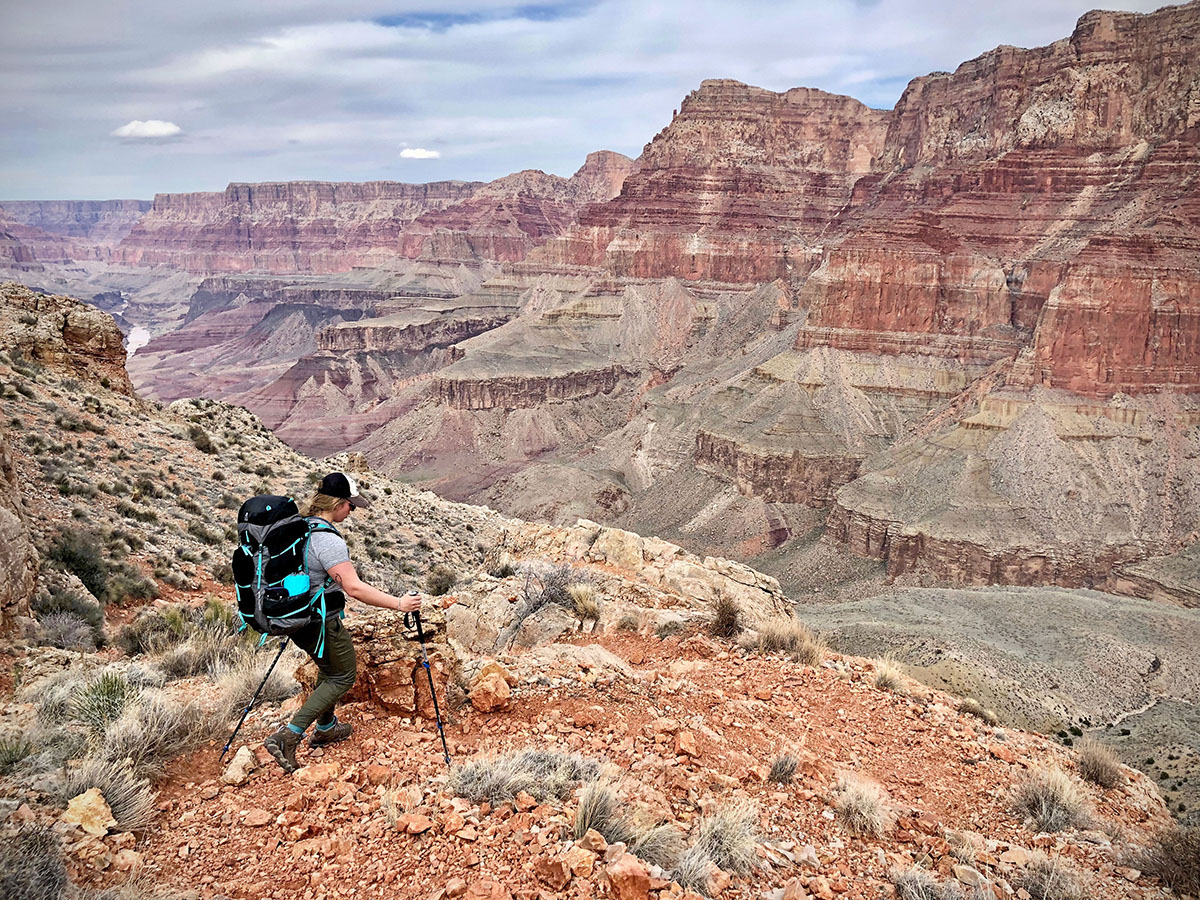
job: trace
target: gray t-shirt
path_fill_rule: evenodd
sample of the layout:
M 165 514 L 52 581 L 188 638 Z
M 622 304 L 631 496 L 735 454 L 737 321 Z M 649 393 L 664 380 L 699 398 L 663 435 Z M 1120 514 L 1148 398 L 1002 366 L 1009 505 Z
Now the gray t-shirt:
M 310 580 L 310 591 L 314 591 L 324 583 L 329 569 L 339 564 L 350 560 L 347 544 L 341 536 L 332 531 L 313 531 L 309 539 L 307 557 Z M 341 590 L 336 584 L 329 591 Z

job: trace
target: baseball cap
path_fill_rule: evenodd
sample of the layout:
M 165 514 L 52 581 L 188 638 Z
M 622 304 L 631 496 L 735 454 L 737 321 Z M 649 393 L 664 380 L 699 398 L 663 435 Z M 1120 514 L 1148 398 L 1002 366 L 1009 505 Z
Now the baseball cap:
M 370 501 L 359 493 L 357 483 L 349 476 L 340 472 L 334 472 L 325 476 L 320 485 L 319 492 L 328 496 L 349 500 L 352 506 L 359 508 L 365 508 L 371 505 Z

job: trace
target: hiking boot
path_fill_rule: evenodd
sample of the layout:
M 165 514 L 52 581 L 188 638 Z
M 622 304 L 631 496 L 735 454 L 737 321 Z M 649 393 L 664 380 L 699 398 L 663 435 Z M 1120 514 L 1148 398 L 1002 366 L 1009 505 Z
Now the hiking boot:
M 265 739 L 264 746 L 270 754 L 289 775 L 298 769 L 296 758 L 296 750 L 304 735 L 293 732 L 285 724 Z
M 348 723 L 335 722 L 332 727 L 324 730 L 315 727 L 309 741 L 309 746 L 314 748 L 324 745 L 342 741 L 348 739 L 352 733 L 352 726 Z

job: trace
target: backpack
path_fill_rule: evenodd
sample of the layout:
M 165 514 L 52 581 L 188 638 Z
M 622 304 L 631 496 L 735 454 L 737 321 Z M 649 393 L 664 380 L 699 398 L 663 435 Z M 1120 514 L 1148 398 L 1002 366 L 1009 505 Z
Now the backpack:
M 325 591 L 333 582 L 329 579 L 315 589 L 311 588 L 307 559 L 309 538 L 316 531 L 339 532 L 324 519 L 301 517 L 292 498 L 275 495 L 258 495 L 246 501 L 238 512 L 238 544 L 231 562 L 242 632 L 250 626 L 264 635 L 291 635 L 305 627 L 320 623 L 321 632 L 317 648 L 318 657 L 323 653 L 326 608 Z

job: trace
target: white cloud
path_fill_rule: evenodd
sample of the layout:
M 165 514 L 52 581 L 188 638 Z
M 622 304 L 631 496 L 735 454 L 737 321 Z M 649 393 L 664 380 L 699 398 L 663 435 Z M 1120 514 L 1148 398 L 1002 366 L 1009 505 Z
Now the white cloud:
M 421 148 L 403 148 L 400 153 L 400 157 L 406 159 L 434 159 L 441 157 L 440 151 Z
M 172 122 L 153 119 L 144 121 L 135 119 L 111 132 L 111 136 L 128 139 L 147 140 L 170 138 L 182 134 L 182 127 Z

